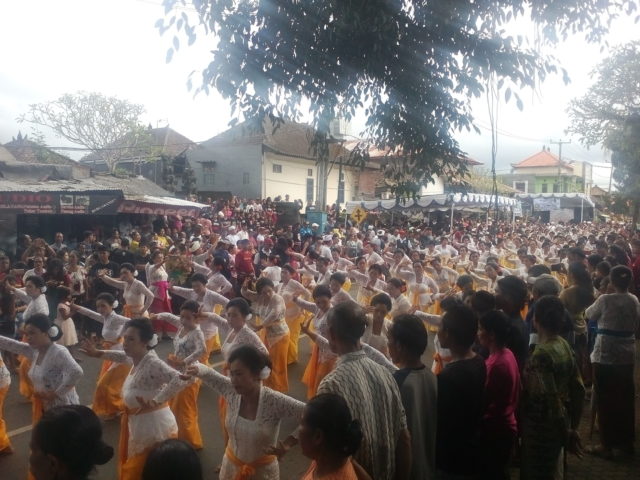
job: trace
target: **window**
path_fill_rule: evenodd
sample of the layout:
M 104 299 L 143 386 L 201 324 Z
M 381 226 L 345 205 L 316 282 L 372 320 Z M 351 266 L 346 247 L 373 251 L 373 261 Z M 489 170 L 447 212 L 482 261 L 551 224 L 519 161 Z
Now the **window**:
M 282 173 L 282 165 L 280 164 L 274 164 L 273 163 L 272 168 L 273 173 Z
M 306 184 L 306 200 L 307 204 L 311 204 L 313 203 L 314 193 L 314 179 L 312 178 L 308 178 Z
M 515 182 L 514 180 L 513 184 L 513 188 L 521 192 L 526 193 L 527 193 L 527 183 L 529 183 L 525 181 L 523 182 Z
M 559 185 L 558 183 L 554 183 L 553 186 L 553 193 L 559 193 L 560 189 L 559 190 Z
M 204 173 L 203 176 L 203 184 L 206 185 L 213 185 L 215 182 L 215 174 L 211 173 Z
M 216 162 L 204 162 L 203 161 L 202 166 L 203 173 L 214 173 L 215 163 Z
M 541 186 L 541 192 L 543 193 L 547 193 L 548 191 L 548 185 L 545 183 L 544 182 Z
M 308 177 L 312 177 L 313 175 L 313 169 L 308 169 L 307 174 Z
M 249 172 L 244 172 L 243 175 L 243 185 L 248 185 L 250 182 L 250 176 Z

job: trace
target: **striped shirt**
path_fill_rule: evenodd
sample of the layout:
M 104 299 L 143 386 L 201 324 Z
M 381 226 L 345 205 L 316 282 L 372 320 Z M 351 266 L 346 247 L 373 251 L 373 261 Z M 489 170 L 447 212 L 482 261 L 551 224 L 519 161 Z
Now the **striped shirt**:
M 323 379 L 318 389 L 318 393 L 332 393 L 343 397 L 348 405 L 354 419 L 358 419 L 362 423 L 363 440 L 354 457 L 375 480 L 391 480 L 394 476 L 396 459 L 395 450 L 401 432 L 407 428 L 406 418 L 397 384 L 390 372 L 384 367 L 367 358 L 363 349 L 339 356 L 335 369 Z

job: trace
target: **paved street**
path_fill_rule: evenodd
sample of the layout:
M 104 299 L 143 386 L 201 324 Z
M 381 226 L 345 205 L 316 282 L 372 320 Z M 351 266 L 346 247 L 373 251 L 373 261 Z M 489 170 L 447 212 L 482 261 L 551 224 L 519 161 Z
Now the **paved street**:
M 29 450 L 28 446 L 31 434 L 31 406 L 18 394 L 18 379 L 14 375 L 8 397 L 5 402 L 4 415 L 11 440 L 16 453 L 12 455 L 0 458 L 0 480 L 25 479 L 27 474 Z M 205 445 L 200 454 L 205 474 L 205 480 L 215 480 L 219 476 L 214 473 L 222 458 L 223 448 L 218 413 L 217 395 L 212 389 L 203 386 L 199 398 L 199 422 Z M 84 376 L 78 387 L 78 392 L 82 403 L 90 405 L 101 361 L 81 356 Z M 302 362 L 289 368 L 290 394 L 297 398 L 305 400 L 306 388 L 300 381 L 310 351 L 309 340 L 305 337 L 300 342 Z M 307 468 L 309 461 L 301 455 L 299 447 L 290 452 L 281 463 L 281 479 L 298 479 Z M 116 480 L 116 458 L 100 468 L 92 478 L 96 480 Z M 105 423 L 105 440 L 117 450 L 119 430 L 119 420 Z M 172 342 L 162 341 L 157 350 L 159 355 L 164 359 L 172 350 Z M 280 434 L 284 437 L 296 427 L 295 423 L 288 421 L 283 423 Z M 221 360 L 221 355 L 214 355 L 211 361 L 218 364 Z
M 31 421 L 30 404 L 25 403 L 18 393 L 18 380 L 14 377 L 10 392 L 5 404 L 5 416 L 13 445 L 16 451 L 14 455 L 0 458 L 0 479 L 26 479 L 28 459 L 28 444 L 31 432 L 30 425 Z M 209 387 L 202 387 L 199 402 L 200 414 L 200 424 L 206 447 L 200 454 L 205 474 L 205 480 L 214 480 L 218 478 L 214 472 L 221 459 L 223 451 L 217 412 L 217 396 Z M 585 480 L 611 480 L 639 478 L 640 466 L 640 455 L 637 450 L 633 459 L 610 462 L 589 456 L 579 459 L 569 456 L 569 469 L 567 478 Z M 297 480 L 306 469 L 309 461 L 301 455 L 299 448 L 295 448 L 281 461 L 281 479 L 286 480 Z M 100 361 L 94 359 L 83 357 L 82 366 L 86 374 L 78 388 L 81 401 L 85 404 L 90 404 Z M 290 367 L 289 375 L 291 393 L 294 397 L 305 400 L 305 387 L 300 381 L 309 351 L 309 342 L 306 337 L 301 339 L 301 357 L 304 362 Z M 99 469 L 93 478 L 97 480 L 108 480 L 116 478 L 116 463 L 115 459 Z M 105 438 L 112 446 L 117 447 L 120 424 L 116 421 L 105 424 Z M 589 444 L 589 411 L 587 407 L 581 427 L 581 434 L 585 445 Z M 169 341 L 163 341 L 158 348 L 158 352 L 163 358 L 171 351 L 172 345 Z M 283 437 L 296 426 L 291 422 L 285 422 L 281 431 Z M 219 355 L 212 357 L 213 362 L 217 363 L 221 360 Z M 640 384 L 640 371 L 636 369 L 637 384 Z M 640 411 L 640 396 L 637 395 L 637 411 Z M 640 431 L 640 420 L 636 418 L 637 430 Z M 512 478 L 517 479 L 517 471 L 513 469 Z M 597 443 L 597 432 L 592 440 Z

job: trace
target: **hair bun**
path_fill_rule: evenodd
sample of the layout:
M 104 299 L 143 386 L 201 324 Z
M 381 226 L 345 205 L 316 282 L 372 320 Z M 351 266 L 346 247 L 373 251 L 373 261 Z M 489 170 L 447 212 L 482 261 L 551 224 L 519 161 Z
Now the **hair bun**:
M 346 429 L 344 440 L 344 453 L 348 455 L 353 455 L 358 449 L 362 441 L 363 435 L 361 423 L 358 419 L 353 419 L 348 425 Z
M 158 344 L 158 336 L 155 332 L 147 343 L 147 345 L 149 348 L 153 348 L 157 346 Z
M 104 443 L 102 443 L 97 446 L 92 456 L 92 462 L 96 465 L 104 465 L 112 459 L 114 455 L 114 448 Z
M 62 336 L 63 335 L 61 330 L 56 324 L 52 324 L 47 330 L 47 334 L 51 341 L 55 341 L 59 340 Z

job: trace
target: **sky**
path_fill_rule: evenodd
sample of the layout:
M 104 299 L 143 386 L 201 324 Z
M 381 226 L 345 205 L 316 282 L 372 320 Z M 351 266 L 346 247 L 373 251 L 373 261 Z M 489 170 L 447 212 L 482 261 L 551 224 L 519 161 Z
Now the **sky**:
M 188 48 L 185 39 L 170 63 L 166 63 L 166 52 L 172 41 L 172 33 L 160 36 L 153 24 L 165 14 L 160 0 L 6 0 L 0 7 L 0 43 L 3 47 L 0 57 L 0 143 L 6 143 L 20 131 L 30 133 L 31 126 L 17 123 L 17 117 L 27 111 L 30 104 L 52 100 L 63 94 L 83 90 L 117 96 L 145 106 L 144 122 L 156 126 L 169 126 L 194 141 L 203 141 L 225 130 L 230 119 L 230 108 L 217 93 L 193 95 L 187 88 L 187 78 L 192 71 L 200 72 L 210 60 L 211 39 L 200 38 Z M 609 50 L 600 51 L 600 46 L 587 44 L 577 36 L 555 48 L 554 53 L 573 81 L 565 86 L 560 76 L 550 78 L 535 91 L 523 91 L 524 111 L 519 111 L 512 100 L 511 104 L 500 103 L 498 109 L 498 130 L 497 173 L 509 173 L 510 165 L 538 152 L 552 140 L 572 140 L 563 149 L 563 158 L 588 161 L 594 163 L 594 184 L 608 188 L 609 177 L 608 155 L 597 148 L 588 151 L 580 146 L 578 140 L 565 133 L 568 123 L 566 109 L 569 101 L 585 92 L 590 84 L 589 72 L 608 54 Z M 482 134 L 458 134 L 457 138 L 467 155 L 491 167 L 491 138 L 485 97 L 471 103 Z M 617 20 L 607 39 L 610 47 L 640 38 L 638 26 L 630 19 Z M 45 130 L 45 138 L 49 146 L 70 146 L 68 142 Z M 521 34 L 531 35 L 534 28 L 523 25 Z M 357 134 L 359 120 L 353 124 Z M 551 145 L 553 152 L 557 153 L 557 145 Z

